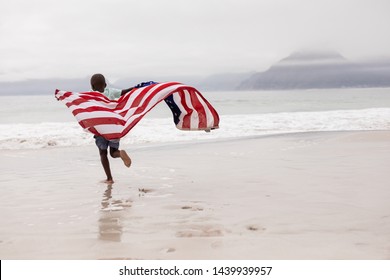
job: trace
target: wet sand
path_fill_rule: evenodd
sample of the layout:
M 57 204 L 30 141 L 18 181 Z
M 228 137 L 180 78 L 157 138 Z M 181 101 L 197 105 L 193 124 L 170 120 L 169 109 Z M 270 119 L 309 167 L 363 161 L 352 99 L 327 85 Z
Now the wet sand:
M 0 259 L 390 259 L 390 132 L 322 132 L 284 135 L 199 143 L 182 143 L 125 147 L 132 160 L 132 168 L 126 168 L 120 159 L 110 159 L 115 184 L 110 185 L 99 182 L 105 179 L 96 147 L 54 148 L 35 150 L 0 151 L 0 213 Z

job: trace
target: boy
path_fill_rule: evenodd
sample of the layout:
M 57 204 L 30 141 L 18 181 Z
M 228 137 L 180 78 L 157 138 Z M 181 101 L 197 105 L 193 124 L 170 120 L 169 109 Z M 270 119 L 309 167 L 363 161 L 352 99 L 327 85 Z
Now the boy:
M 101 136 L 94 136 L 96 144 L 99 150 L 100 157 L 104 170 L 106 174 L 107 178 L 104 182 L 110 184 L 114 183 L 107 154 L 108 154 L 108 147 L 110 147 L 110 155 L 114 158 L 121 158 L 126 166 L 130 168 L 131 160 L 127 153 L 123 150 L 119 150 L 119 143 L 120 139 L 108 140 Z M 90 80 L 91 86 L 93 91 L 97 91 L 103 94 L 110 99 L 116 99 L 130 91 L 132 88 L 120 90 L 121 89 L 108 88 L 106 83 L 105 78 L 102 74 L 94 74 Z

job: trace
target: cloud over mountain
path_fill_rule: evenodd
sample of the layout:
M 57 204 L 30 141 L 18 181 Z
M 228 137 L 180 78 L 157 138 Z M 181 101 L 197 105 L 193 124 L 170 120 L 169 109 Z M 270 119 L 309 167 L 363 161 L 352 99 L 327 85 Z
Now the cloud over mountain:
M 355 63 L 348 60 L 340 54 L 336 52 L 296 52 L 287 57 L 270 67 L 267 71 L 255 73 L 248 79 L 242 82 L 238 88 L 244 90 L 264 89 L 268 90 L 277 89 L 298 89 L 321 88 L 364 87 L 386 87 L 390 86 L 390 63 Z

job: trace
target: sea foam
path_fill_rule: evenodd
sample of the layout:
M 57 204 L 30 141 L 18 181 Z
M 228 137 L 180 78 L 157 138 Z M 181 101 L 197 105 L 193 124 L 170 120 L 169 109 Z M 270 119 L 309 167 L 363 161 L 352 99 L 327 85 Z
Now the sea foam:
M 220 128 L 207 133 L 203 131 L 181 131 L 176 129 L 171 118 L 145 118 L 121 140 L 121 146 L 125 145 L 152 143 L 163 143 L 183 141 L 198 141 L 229 138 L 254 136 L 296 132 L 321 131 L 381 130 L 390 130 L 390 108 L 372 108 L 372 109 L 307 112 L 295 112 L 241 115 L 221 115 Z M 85 131 L 75 122 L 68 122 L 21 123 L 17 124 L 0 124 L 0 149 L 37 149 L 55 147 L 85 146 L 94 144 L 93 135 Z

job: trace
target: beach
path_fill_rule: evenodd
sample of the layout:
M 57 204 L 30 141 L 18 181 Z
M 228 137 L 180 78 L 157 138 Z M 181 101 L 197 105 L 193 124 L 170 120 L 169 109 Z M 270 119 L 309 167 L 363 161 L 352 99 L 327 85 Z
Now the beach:
M 39 149 L 0 150 L 1 188 L 0 259 L 275 259 L 390 259 L 390 175 L 388 167 L 390 163 L 390 131 L 341 131 L 337 132 L 312 132 L 165 143 L 143 143 L 123 146 L 134 161 L 128 170 L 119 159 L 110 159 L 115 184 L 108 185 L 101 182 L 105 177 L 95 145 L 76 147 L 50 147 Z

